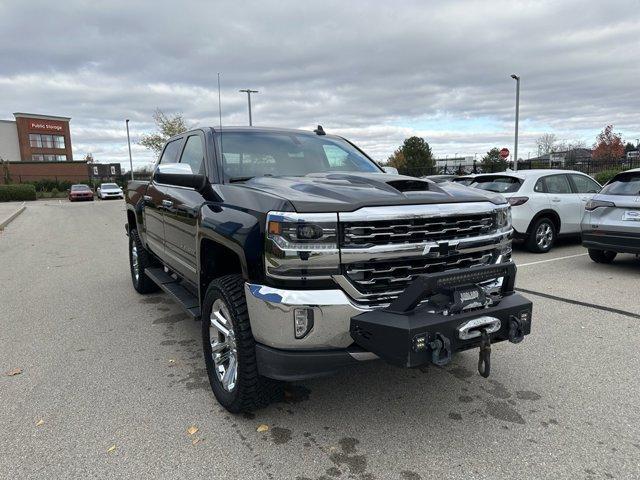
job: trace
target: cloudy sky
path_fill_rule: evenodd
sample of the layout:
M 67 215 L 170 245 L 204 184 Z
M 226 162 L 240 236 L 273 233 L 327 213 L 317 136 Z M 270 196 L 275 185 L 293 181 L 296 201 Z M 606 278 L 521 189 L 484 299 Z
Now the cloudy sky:
M 521 75 L 520 156 L 535 155 L 535 139 L 548 131 L 565 140 L 582 140 L 591 146 L 598 131 L 611 122 L 627 141 L 640 138 L 640 3 L 636 1 L 425 1 L 365 2 L 351 1 L 161 2 L 102 2 L 80 1 L 51 2 L 0 0 L 0 118 L 12 119 L 15 111 L 72 116 L 72 140 L 76 160 L 90 152 L 102 162 L 127 160 L 125 118 L 131 118 L 134 161 L 145 163 L 153 156 L 137 143 L 141 134 L 153 130 L 152 113 L 158 107 L 168 114 L 182 112 L 191 126 L 218 124 L 216 72 L 222 72 L 223 124 L 247 124 L 246 96 L 237 90 L 249 87 L 261 91 L 254 98 L 254 124 L 309 129 L 320 123 L 329 132 L 347 136 L 378 160 L 384 160 L 408 135 L 424 136 L 438 156 L 481 154 L 492 147 L 513 147 L 515 84 L 510 73 Z

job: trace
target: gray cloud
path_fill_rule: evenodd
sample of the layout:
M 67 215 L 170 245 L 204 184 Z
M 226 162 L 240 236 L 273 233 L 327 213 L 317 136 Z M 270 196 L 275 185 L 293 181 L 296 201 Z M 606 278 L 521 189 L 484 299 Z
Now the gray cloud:
M 347 135 L 377 159 L 384 159 L 407 135 L 423 135 L 438 154 L 479 154 L 494 146 L 511 146 L 513 139 L 514 82 L 508 76 L 515 71 L 522 76 L 521 115 L 521 152 L 533 151 L 536 136 L 551 130 L 563 139 L 592 142 L 598 130 L 610 122 L 630 140 L 640 136 L 639 103 L 637 95 L 640 11 L 636 2 L 511 2 L 336 2 L 101 2 L 68 1 L 63 4 L 32 2 L 0 2 L 0 116 L 8 119 L 13 111 L 30 111 L 71 116 L 75 156 L 91 152 L 100 161 L 127 159 L 124 119 L 130 117 L 134 141 L 153 128 L 150 117 L 155 108 L 183 113 L 191 125 L 217 125 L 216 72 L 223 72 L 223 119 L 226 124 L 246 124 L 246 98 L 236 91 L 240 88 L 257 88 L 254 117 L 259 125 L 309 128 L 321 122 L 327 130 Z M 147 161 L 152 157 L 144 148 L 133 146 L 136 161 Z

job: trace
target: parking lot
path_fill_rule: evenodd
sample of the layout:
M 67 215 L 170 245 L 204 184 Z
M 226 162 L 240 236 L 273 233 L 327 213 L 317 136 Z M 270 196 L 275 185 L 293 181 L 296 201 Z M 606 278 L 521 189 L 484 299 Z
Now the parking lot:
M 638 353 L 640 312 L 640 262 L 630 255 L 620 255 L 612 265 L 594 264 L 576 241 L 564 241 L 547 255 L 534 255 L 516 247 L 514 257 L 519 266 L 517 286 L 534 301 L 533 333 L 520 345 L 504 343 L 493 346 L 491 376 L 484 380 L 476 371 L 477 351 L 464 352 L 446 367 L 405 370 L 373 362 L 331 377 L 289 385 L 285 401 L 252 414 L 233 416 L 218 406 L 210 390 L 202 357 L 199 324 L 188 319 L 163 293 L 140 297 L 130 285 L 123 201 L 76 203 L 55 200 L 34 202 L 0 234 L 0 473 L 1 478 L 110 477 L 288 479 L 569 478 L 638 478 L 640 474 L 640 357 Z M 6 375 L 17 367 L 21 374 Z M 263 423 L 269 430 L 256 431 Z

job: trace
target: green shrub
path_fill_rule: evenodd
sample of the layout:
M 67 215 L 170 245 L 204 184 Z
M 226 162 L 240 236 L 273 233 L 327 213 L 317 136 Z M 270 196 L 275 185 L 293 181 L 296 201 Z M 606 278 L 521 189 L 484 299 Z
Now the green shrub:
M 51 196 L 55 198 L 56 197 L 58 196 L 59 192 L 59 190 L 58 189 L 54 187 L 51 191 Z
M 13 201 L 36 200 L 36 191 L 33 185 L 27 184 L 19 184 L 15 185 L 0 185 L 0 201 Z
M 607 169 L 609 170 L 604 170 L 595 174 L 594 177 L 596 181 L 602 185 L 606 184 L 609 181 L 616 175 L 622 171 L 624 171 L 621 169 Z

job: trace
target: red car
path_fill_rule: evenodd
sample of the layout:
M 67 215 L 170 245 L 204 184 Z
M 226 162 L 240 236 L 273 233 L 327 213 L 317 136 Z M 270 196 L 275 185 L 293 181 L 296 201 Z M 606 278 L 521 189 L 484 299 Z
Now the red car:
M 69 191 L 68 197 L 69 201 L 84 200 L 89 200 L 94 201 L 94 194 L 90 187 L 86 185 L 82 184 L 78 184 L 76 185 L 72 185 Z

